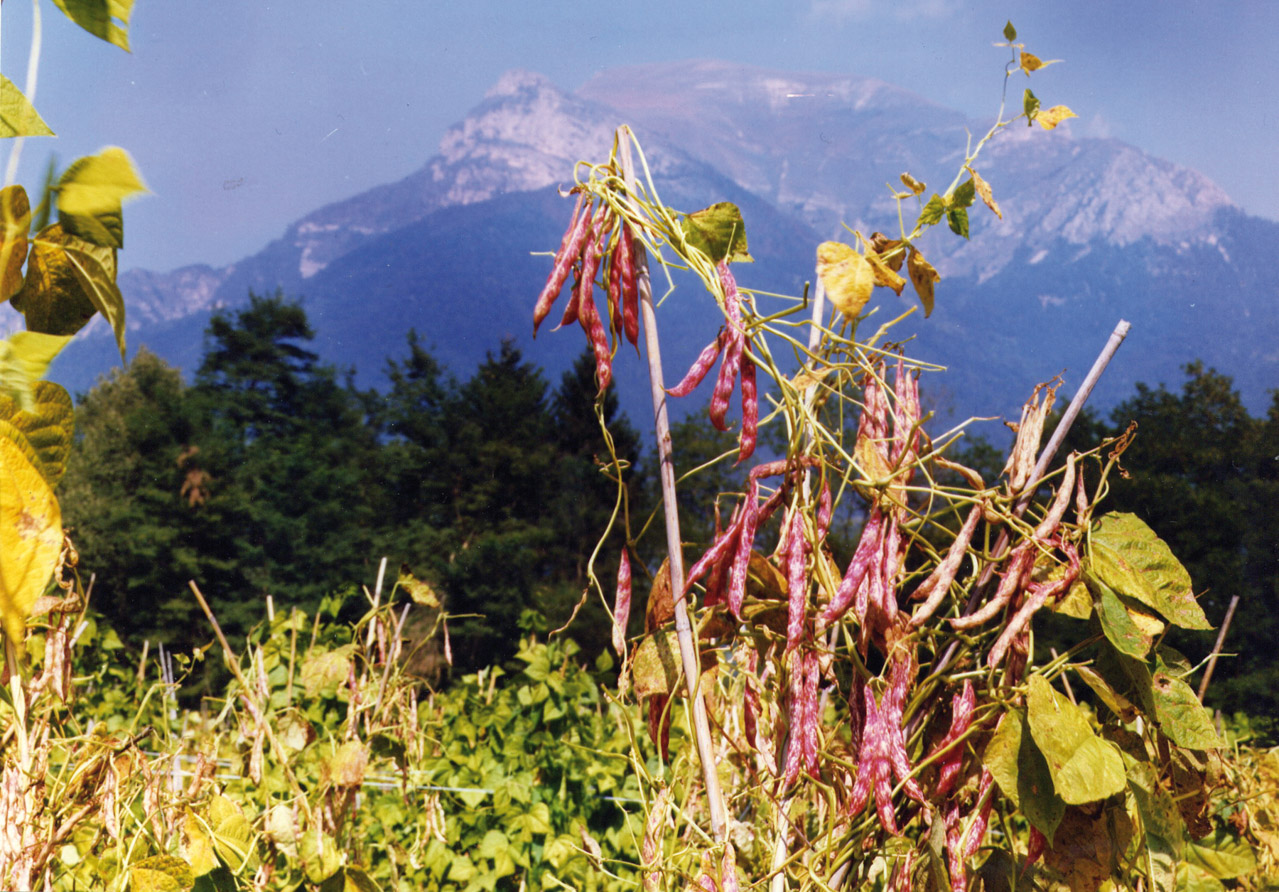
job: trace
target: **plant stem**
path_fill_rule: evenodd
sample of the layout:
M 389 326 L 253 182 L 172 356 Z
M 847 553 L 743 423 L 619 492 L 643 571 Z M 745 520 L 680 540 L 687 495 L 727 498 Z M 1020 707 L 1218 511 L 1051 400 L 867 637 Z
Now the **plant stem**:
M 1235 610 L 1240 599 L 1238 595 L 1234 595 L 1229 603 L 1226 615 L 1223 621 L 1198 691 L 1198 698 L 1202 703 L 1214 671 L 1217 660 L 1224 643 L 1225 637 L 1231 624 Z
M 700 660 L 688 613 L 680 531 L 677 507 L 672 446 L 658 336 L 646 250 L 641 239 L 636 239 L 634 260 L 649 371 L 664 509 L 672 599 L 674 603 L 675 624 L 683 669 L 692 711 L 696 741 L 709 803 L 712 834 L 717 843 L 726 838 L 726 811 L 718 776 L 705 703 L 700 687 Z M 619 129 L 618 140 L 624 177 L 628 191 L 634 194 L 636 182 L 631 153 L 632 132 L 626 125 Z

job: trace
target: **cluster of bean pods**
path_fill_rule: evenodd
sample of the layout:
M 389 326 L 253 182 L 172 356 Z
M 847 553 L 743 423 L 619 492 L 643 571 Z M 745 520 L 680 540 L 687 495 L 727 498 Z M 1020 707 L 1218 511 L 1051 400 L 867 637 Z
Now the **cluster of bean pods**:
M 621 333 L 638 348 L 639 306 L 634 242 L 630 226 L 603 201 L 593 210 L 593 200 L 584 193 L 579 193 L 569 226 L 556 253 L 552 269 L 535 305 L 534 314 L 534 335 L 549 313 L 571 274 L 573 278 L 571 295 L 560 322 L 560 326 L 578 322 L 585 331 L 595 355 L 599 388 L 601 394 L 611 383 L 613 350 L 609 338 L 609 330 L 616 337 Z M 608 330 L 598 311 L 594 297 L 595 279 L 601 268 L 603 263 L 608 305 Z

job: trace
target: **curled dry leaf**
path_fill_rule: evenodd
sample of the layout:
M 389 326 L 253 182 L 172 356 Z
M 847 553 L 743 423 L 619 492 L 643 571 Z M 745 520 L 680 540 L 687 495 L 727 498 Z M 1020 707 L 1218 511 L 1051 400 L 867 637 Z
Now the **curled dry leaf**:
M 1077 116 L 1073 111 L 1066 106 L 1062 105 L 1058 105 L 1045 110 L 1041 110 L 1035 118 L 1045 130 L 1052 130 L 1063 121 Z
M 990 210 L 1002 220 L 1002 212 L 999 206 L 995 200 L 989 183 L 982 178 L 972 167 L 966 167 L 971 176 L 978 195 Z
M 911 246 L 909 250 L 907 261 L 908 274 L 925 310 L 925 317 L 930 316 L 934 305 L 934 291 L 935 285 L 940 279 L 940 275 L 915 247 Z

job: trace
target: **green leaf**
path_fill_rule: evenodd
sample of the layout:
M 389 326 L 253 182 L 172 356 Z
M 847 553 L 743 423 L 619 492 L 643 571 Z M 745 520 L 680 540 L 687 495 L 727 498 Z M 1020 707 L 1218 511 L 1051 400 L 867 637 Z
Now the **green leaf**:
M 1226 892 L 1226 888 L 1223 883 L 1209 872 L 1193 863 L 1183 862 L 1177 865 L 1177 892 Z
M 946 205 L 941 196 L 934 194 L 922 208 L 919 219 L 919 223 L 926 226 L 938 223 L 944 215 L 946 210 Z
M 1184 628 L 1206 630 L 1212 627 L 1194 597 L 1190 576 L 1163 540 L 1143 521 L 1134 514 L 1110 512 L 1095 522 L 1090 535 L 1090 565 L 1092 572 L 1117 592 L 1150 606 L 1170 622 Z
M 353 866 L 346 866 L 339 869 L 319 886 L 319 892 L 381 892 L 380 887 L 361 868 Z
M 1133 657 L 1142 658 L 1148 653 L 1153 639 L 1138 626 L 1121 598 L 1105 583 L 1088 575 L 1087 580 L 1089 587 L 1094 593 L 1097 599 L 1097 615 L 1105 635 L 1120 652 Z
M 1059 695 L 1041 675 L 1034 675 L 1029 679 L 1027 697 L 1027 722 L 1036 745 L 1047 761 L 1055 790 L 1067 804 L 1078 805 L 1107 798 L 1123 790 L 1125 784 L 1124 765 L 1118 749 L 1095 735 L 1084 712 L 1063 695 Z
M 1016 39 L 1017 35 L 1017 32 L 1011 21 L 1008 21 L 1004 27 L 1003 32 L 1004 38 L 1010 42 Z
M 1040 106 L 1040 101 L 1028 87 L 1024 92 L 1023 103 L 1023 109 L 1028 121 L 1028 127 L 1038 114 Z
M 96 245 L 113 248 L 123 248 L 122 204 L 124 200 L 148 191 L 138 175 L 127 152 L 117 147 L 108 147 L 96 155 L 80 158 L 66 170 L 56 186 L 59 220 L 64 230 Z
M 1196 842 L 1189 842 L 1186 847 L 1186 861 L 1196 865 L 1217 879 L 1233 879 L 1246 876 L 1257 869 L 1257 861 L 1255 852 L 1249 844 L 1228 834 L 1222 828 L 1218 828 L 1212 835 Z
M 4 226 L 0 232 L 0 272 L 0 302 L 8 300 L 21 289 L 23 281 L 22 268 L 26 261 L 29 245 L 28 236 L 31 214 L 28 196 L 21 185 L 12 185 L 0 191 L 0 225 Z
M 129 866 L 130 888 L 132 892 L 178 892 L 192 888 L 194 881 L 190 867 L 182 858 L 166 855 L 159 855 L 143 859 Z
M 1189 749 L 1206 750 L 1217 748 L 1222 745 L 1208 712 L 1199 701 L 1195 692 L 1186 682 L 1172 674 L 1161 661 L 1157 661 L 1156 670 L 1151 677 L 1151 687 L 1154 704 L 1156 721 L 1163 732 L 1173 743 Z
M 13 299 L 13 305 L 24 314 L 29 330 L 58 335 L 75 334 L 90 320 L 94 312 L 100 312 L 112 326 L 122 358 L 125 354 L 125 315 L 123 297 L 116 283 L 116 255 L 114 249 L 95 245 L 67 232 L 57 223 L 46 228 L 33 239 L 23 288 Z
M 332 838 L 314 829 L 307 829 L 301 835 L 299 848 L 306 876 L 313 883 L 322 883 L 338 872 L 341 866 L 341 857 Z
M 55 486 L 64 474 L 74 432 L 74 407 L 67 391 L 59 385 L 48 381 L 36 381 L 31 392 L 32 399 L 29 409 L 24 411 L 16 399 L 0 391 L 0 421 L 5 422 L 21 433 L 31 448 L 32 461 L 50 486 Z
M 35 136 L 53 136 L 54 134 L 24 95 L 7 77 L 0 75 L 0 138 Z
M 1024 710 L 1013 708 L 1004 715 L 989 742 L 982 759 L 1006 797 L 1019 809 L 1029 822 L 1048 838 L 1052 838 L 1065 813 L 1065 803 L 1055 792 L 1052 778 L 1045 758 L 1034 745 Z
M 969 239 L 969 219 L 967 210 L 963 208 L 951 208 L 946 211 L 946 216 L 948 225 L 952 232 L 966 239 Z
M 754 262 L 748 252 L 744 224 L 739 208 L 731 202 L 720 202 L 700 211 L 686 215 L 681 222 L 681 228 L 688 243 L 708 256 L 714 264 L 724 260 L 730 262 Z
M 226 867 L 218 866 L 217 868 L 196 877 L 192 888 L 193 892 L 240 892 L 240 887 L 234 876 Z
M 59 336 L 30 331 L 17 332 L 0 342 L 0 392 L 14 399 L 22 411 L 34 411 L 37 404 L 35 383 L 46 374 L 49 365 L 69 341 L 71 336 Z
M 211 799 L 208 809 L 208 822 L 213 847 L 219 859 L 232 871 L 238 873 L 248 864 L 252 870 L 255 862 L 253 846 L 254 834 L 250 824 L 238 805 L 225 796 L 217 795 Z
M 1168 793 L 1160 786 L 1157 772 L 1149 762 L 1130 760 L 1129 769 L 1130 788 L 1140 816 L 1144 837 L 1143 859 L 1152 888 L 1161 892 L 1174 892 L 1176 885 L 1176 865 L 1181 859 L 1185 828 L 1176 804 Z
M 127 29 L 132 10 L 133 0 L 53 0 L 54 4 L 73 22 L 91 34 L 126 51 L 130 50 Z
M 971 177 L 956 188 L 947 203 L 949 208 L 966 208 L 972 205 L 976 194 L 976 187 L 974 179 Z

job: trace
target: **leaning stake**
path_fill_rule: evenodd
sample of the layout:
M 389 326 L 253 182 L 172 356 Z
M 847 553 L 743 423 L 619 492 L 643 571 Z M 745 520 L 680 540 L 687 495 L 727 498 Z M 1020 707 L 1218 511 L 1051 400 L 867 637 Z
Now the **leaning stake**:
M 650 378 L 667 538 L 671 589 L 674 601 L 675 623 L 682 664 L 692 709 L 696 741 L 709 803 L 712 834 L 718 843 L 726 838 L 726 811 L 722 796 L 704 700 L 700 688 L 700 661 L 689 618 L 686 600 L 671 440 L 655 313 L 652 297 L 646 250 L 641 240 L 634 239 L 633 254 Z M 631 154 L 631 130 L 625 125 L 617 132 L 626 190 L 634 195 L 636 184 Z

